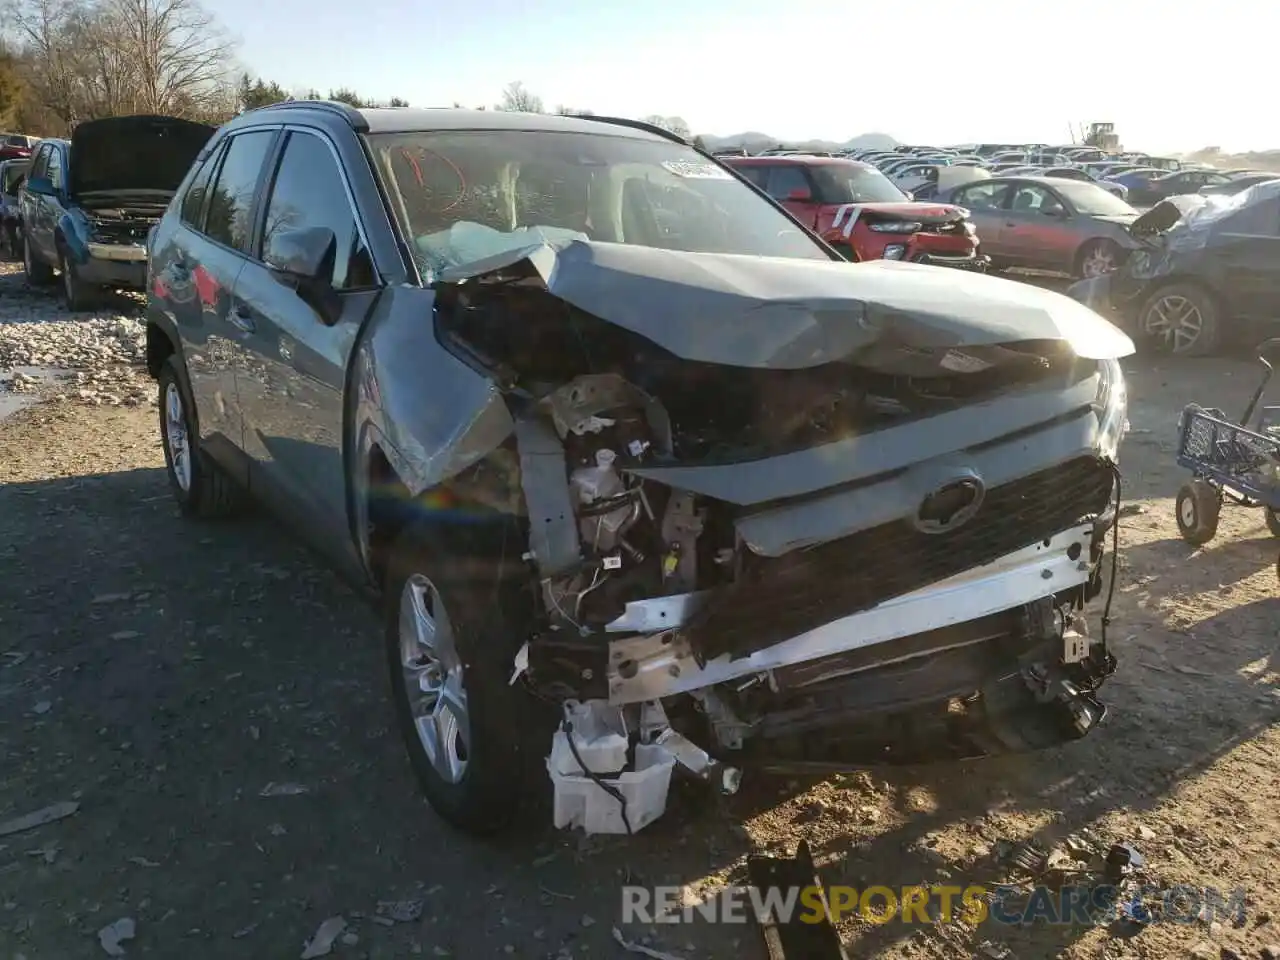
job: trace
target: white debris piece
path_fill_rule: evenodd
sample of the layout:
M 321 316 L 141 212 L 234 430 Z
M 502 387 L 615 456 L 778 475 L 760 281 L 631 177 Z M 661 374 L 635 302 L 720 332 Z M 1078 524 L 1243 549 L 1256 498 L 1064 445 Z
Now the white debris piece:
M 345 918 L 341 916 L 335 916 L 327 919 L 321 923 L 300 956 L 301 960 L 312 960 L 329 954 L 335 942 L 344 931 L 347 925 Z
M 131 917 L 121 918 L 99 930 L 97 935 L 102 948 L 109 956 L 116 957 L 124 956 L 126 952 L 121 945 L 122 941 L 133 939 L 136 934 L 136 923 Z
M 50 805 L 34 812 L 0 823 L 0 837 L 22 832 L 71 816 L 79 809 L 79 803 L 74 801 L 66 801 Z
M 615 925 L 612 929 L 612 937 L 624 950 L 656 960 L 684 960 L 680 956 L 668 952 L 657 950 L 641 944 L 627 941 Z
M 285 782 L 281 783 L 269 782 L 260 793 L 260 797 L 292 796 L 305 794 L 309 792 L 310 788 L 301 784 Z

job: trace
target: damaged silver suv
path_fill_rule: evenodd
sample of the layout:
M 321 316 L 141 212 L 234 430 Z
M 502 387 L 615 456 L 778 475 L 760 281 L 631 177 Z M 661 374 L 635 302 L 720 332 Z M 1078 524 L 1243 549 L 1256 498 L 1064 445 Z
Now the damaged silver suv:
M 1048 747 L 1086 734 L 1105 714 L 1094 692 L 1115 667 L 1104 638 L 1085 631 L 1082 610 L 1102 592 L 1118 494 L 1116 456 L 1126 425 L 1126 390 L 1118 362 L 1134 345 L 1093 311 L 1063 296 L 1000 279 L 890 261 L 849 264 L 726 166 L 659 129 L 625 121 L 446 110 L 367 109 L 304 101 L 249 111 L 220 129 L 203 150 L 149 242 L 148 364 L 159 385 L 160 428 L 173 493 L 187 515 L 226 515 L 251 494 L 381 602 L 396 712 L 421 786 L 440 815 L 476 833 L 500 828 L 517 808 L 514 791 L 552 780 L 557 825 L 635 831 L 662 813 L 672 770 L 732 787 L 750 769 L 925 761 Z

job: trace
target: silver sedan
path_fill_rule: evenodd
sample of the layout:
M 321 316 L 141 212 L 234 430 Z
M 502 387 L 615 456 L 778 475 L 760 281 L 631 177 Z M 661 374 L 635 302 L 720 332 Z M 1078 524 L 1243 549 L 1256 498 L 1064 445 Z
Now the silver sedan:
M 1090 278 L 1112 272 L 1138 245 L 1126 228 L 1140 214 L 1128 204 L 1095 184 L 1058 178 L 1029 176 L 1004 176 L 958 187 L 945 199 L 968 209 L 976 228 L 983 253 L 991 257 L 993 267 L 1026 267 L 1065 273 L 1077 278 Z

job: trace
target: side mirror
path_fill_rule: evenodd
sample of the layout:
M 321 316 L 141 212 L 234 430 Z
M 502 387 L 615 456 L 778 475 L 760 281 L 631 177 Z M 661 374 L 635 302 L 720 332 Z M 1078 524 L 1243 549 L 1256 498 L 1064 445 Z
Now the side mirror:
M 30 194 L 47 196 L 51 196 L 55 193 L 52 182 L 48 177 L 28 177 L 25 186 L 26 191 Z
M 808 188 L 802 187 L 791 189 L 786 197 L 786 201 L 807 202 L 812 200 L 812 193 Z
M 331 283 L 336 256 L 336 236 L 332 229 L 324 226 L 280 231 L 270 237 L 265 245 L 264 262 L 277 281 L 295 290 L 299 298 L 314 309 L 326 325 L 337 323 L 341 310 L 341 303 Z
M 1067 215 L 1064 208 L 1057 205 L 1042 208 L 1041 212 L 1044 216 L 1052 218 L 1063 218 Z

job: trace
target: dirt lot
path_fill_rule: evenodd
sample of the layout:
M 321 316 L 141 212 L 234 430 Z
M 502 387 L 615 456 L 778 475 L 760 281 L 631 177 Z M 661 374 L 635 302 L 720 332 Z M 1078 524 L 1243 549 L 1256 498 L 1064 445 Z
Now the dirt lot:
M 1123 563 L 1113 628 L 1121 669 L 1103 693 L 1113 712 L 1103 730 L 1066 749 L 1029 757 L 856 775 L 812 784 L 757 778 L 724 805 L 681 795 L 667 817 L 632 840 L 585 840 L 535 827 L 499 843 L 480 844 L 444 829 L 417 795 L 391 724 L 374 618 L 356 597 L 262 517 L 221 527 L 180 520 L 166 490 L 154 407 L 92 407 L 68 399 L 30 407 L 0 425 L 0 822 L 63 800 L 79 804 L 65 820 L 0 838 L 0 960 L 106 957 L 96 932 L 126 916 L 137 926 L 128 956 L 295 958 L 323 920 L 340 915 L 348 924 L 333 957 L 623 957 L 611 938 L 623 883 L 709 886 L 733 879 L 750 845 L 785 848 L 809 837 L 828 882 L 897 886 L 990 880 L 1001 841 L 1034 838 L 1045 844 L 1090 830 L 1096 844 L 1131 839 L 1146 856 L 1151 881 L 1248 890 L 1245 923 L 1154 924 L 1129 937 L 1108 928 L 845 922 L 851 957 L 1257 957 L 1280 938 L 1280 895 L 1273 886 L 1280 835 L 1280 693 L 1272 658 L 1280 628 L 1276 551 L 1257 511 L 1226 510 L 1218 540 L 1197 551 L 1178 540 L 1170 499 L 1183 477 L 1172 461 L 1177 411 L 1191 398 L 1239 410 L 1254 382 L 1254 369 L 1243 361 L 1156 362 L 1130 361 L 1133 430 L 1124 453 L 1125 499 L 1132 505 L 1122 524 Z M 756 928 L 694 925 L 625 929 L 677 957 L 764 957 Z M 423 901 L 422 916 L 398 923 L 378 914 L 380 901 Z

